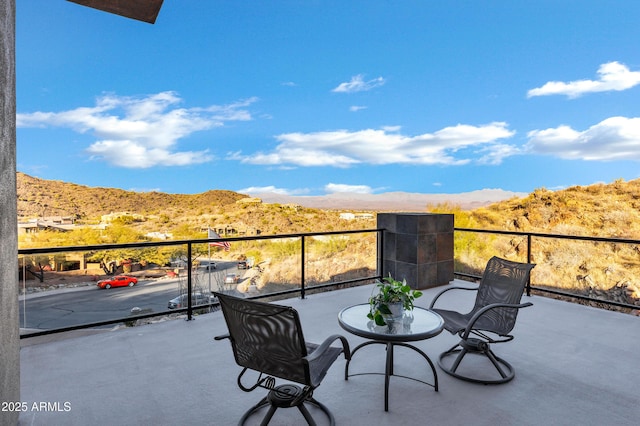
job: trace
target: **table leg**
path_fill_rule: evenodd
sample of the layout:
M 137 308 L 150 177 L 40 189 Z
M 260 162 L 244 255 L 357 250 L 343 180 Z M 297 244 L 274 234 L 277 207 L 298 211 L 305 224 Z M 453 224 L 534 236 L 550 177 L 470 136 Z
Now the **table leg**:
M 374 344 L 382 344 L 386 346 L 385 373 L 385 411 L 388 411 L 388 404 L 390 379 L 394 374 L 394 346 L 402 346 L 410 349 L 421 355 L 428 363 L 431 368 L 434 378 L 434 382 L 433 386 L 435 391 L 438 391 L 438 380 L 435 366 L 429 357 L 420 349 L 407 343 L 399 342 L 367 341 L 355 347 L 351 353 L 351 359 L 346 360 L 345 371 L 345 380 L 348 380 L 349 373 L 348 372 L 350 363 L 355 353 L 360 349 L 366 346 Z M 397 377 L 401 377 L 413 380 L 430 385 L 430 384 L 421 380 L 401 375 Z M 355 375 L 366 374 L 382 374 L 380 373 L 359 373 Z
M 406 343 L 400 342 L 395 342 L 391 345 L 397 345 L 409 348 L 420 354 L 429 364 L 432 370 L 434 378 L 434 390 L 438 392 L 438 379 L 436 370 L 435 366 L 429 357 L 423 351 L 416 347 Z
M 367 341 L 355 347 L 351 353 L 351 358 L 346 361 L 345 368 L 345 380 L 348 380 L 348 371 L 351 360 L 356 352 L 363 347 L 373 344 L 385 344 L 384 342 L 376 341 Z
M 393 343 L 389 342 L 387 344 L 386 351 L 387 351 L 386 355 L 385 378 L 385 411 L 388 411 L 388 398 L 390 378 L 393 373 Z

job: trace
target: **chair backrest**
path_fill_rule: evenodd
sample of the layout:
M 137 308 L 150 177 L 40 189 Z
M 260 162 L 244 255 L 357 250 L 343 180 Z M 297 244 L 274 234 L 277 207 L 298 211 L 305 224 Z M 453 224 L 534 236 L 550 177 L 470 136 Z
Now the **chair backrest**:
M 535 264 L 514 262 L 496 257 L 492 257 L 488 262 L 480 282 L 474 307 L 472 313 L 490 304 L 498 303 L 519 304 L 532 270 Z M 515 308 L 496 308 L 488 311 L 479 323 L 479 328 L 503 335 L 507 335 L 514 327 L 519 309 Z
M 215 293 L 219 300 L 228 329 L 236 363 L 241 366 L 283 379 L 303 384 L 310 384 L 308 364 L 302 359 L 307 355 L 307 351 L 298 313 L 295 309 L 285 306 L 243 299 L 220 293 Z

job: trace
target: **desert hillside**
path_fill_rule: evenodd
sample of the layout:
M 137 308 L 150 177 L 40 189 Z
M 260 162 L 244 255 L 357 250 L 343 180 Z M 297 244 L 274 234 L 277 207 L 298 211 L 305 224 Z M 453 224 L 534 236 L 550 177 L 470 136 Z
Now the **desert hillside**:
M 38 179 L 18 172 L 18 217 L 20 221 L 45 216 L 72 216 L 80 223 L 98 222 L 101 216 L 114 212 L 127 212 L 157 219 L 165 228 L 187 223 L 229 225 L 259 229 L 264 233 L 306 232 L 369 227 L 376 221 L 337 221 L 336 205 L 333 209 L 307 208 L 298 205 L 258 202 L 244 194 L 223 190 L 212 190 L 199 194 L 172 194 L 156 192 L 136 192 L 110 188 L 96 188 L 58 181 Z M 575 186 L 562 190 L 552 191 L 541 188 L 524 197 L 516 197 L 474 209 L 463 209 L 453 200 L 424 206 L 424 211 L 448 211 L 456 213 L 456 226 L 519 231 L 528 231 L 563 234 L 628 238 L 640 238 L 640 179 L 626 182 L 621 180 L 608 184 L 599 183 L 587 186 Z
M 130 216 L 123 222 L 141 235 L 150 232 L 178 233 L 188 237 L 187 229 L 199 230 L 204 227 L 221 228 L 230 228 L 249 235 L 257 233 L 268 234 L 296 233 L 371 228 L 375 227 L 375 218 L 355 220 L 340 220 L 338 211 L 303 207 L 298 205 L 271 203 L 262 203 L 260 199 L 250 198 L 246 195 L 226 190 L 212 190 L 199 194 L 172 194 L 156 192 L 136 192 L 110 188 L 96 188 L 58 181 L 45 180 L 17 173 L 18 220 L 22 222 L 36 218 L 62 216 L 72 217 L 76 224 L 98 224 L 104 214 L 127 212 Z
M 526 197 L 508 200 L 470 211 L 463 211 L 453 206 L 440 205 L 432 211 L 455 212 L 455 227 L 463 228 L 516 231 L 578 236 L 592 236 L 623 239 L 640 240 L 640 179 L 627 182 L 619 180 L 609 184 L 597 184 L 586 186 L 577 186 L 557 191 L 538 189 Z M 532 242 L 532 262 L 537 264 L 531 276 L 538 285 L 568 289 L 573 292 L 598 298 L 605 298 L 618 302 L 635 304 L 640 297 L 640 254 L 637 244 L 587 242 L 553 238 L 533 237 Z M 495 255 L 515 259 L 525 259 L 527 247 L 527 237 L 523 236 L 455 232 L 455 251 L 458 270 L 479 273 L 488 257 Z
M 640 238 L 640 179 L 629 181 L 618 180 L 610 184 L 599 183 L 587 186 L 576 186 L 557 191 L 538 189 L 525 197 L 495 203 L 469 212 L 468 220 L 479 228 L 542 232 L 558 234 L 629 238 Z
M 205 211 L 211 212 L 229 205 L 233 205 L 239 200 L 248 196 L 234 192 L 222 190 L 213 190 L 194 195 L 178 194 L 171 194 L 156 192 L 135 192 L 112 188 L 89 187 L 60 181 L 39 179 L 19 172 L 17 173 L 18 215 L 19 219 L 33 218 L 47 216 L 72 216 L 77 219 L 84 220 L 96 219 L 105 214 L 126 211 L 132 213 L 144 215 L 157 214 L 180 214 Z

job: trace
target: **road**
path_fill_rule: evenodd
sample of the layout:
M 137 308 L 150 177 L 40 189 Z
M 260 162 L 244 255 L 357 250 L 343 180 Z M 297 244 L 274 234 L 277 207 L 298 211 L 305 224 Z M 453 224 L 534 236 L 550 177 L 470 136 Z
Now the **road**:
M 49 329 L 58 328 L 93 322 L 105 321 L 129 316 L 132 308 L 136 307 L 153 312 L 159 312 L 168 311 L 167 302 L 186 290 L 187 282 L 185 277 L 181 278 L 154 280 L 140 280 L 134 287 L 120 287 L 108 289 L 99 289 L 95 286 L 83 287 L 72 290 L 55 290 L 45 294 L 41 293 L 34 297 L 27 296 L 20 304 L 20 327 L 28 329 Z M 202 292 L 207 292 L 211 282 L 211 290 L 217 290 L 222 283 L 227 272 L 236 272 L 235 263 L 228 262 L 224 264 L 218 263 L 218 269 L 208 273 L 203 269 L 192 277 L 194 287 L 198 286 Z

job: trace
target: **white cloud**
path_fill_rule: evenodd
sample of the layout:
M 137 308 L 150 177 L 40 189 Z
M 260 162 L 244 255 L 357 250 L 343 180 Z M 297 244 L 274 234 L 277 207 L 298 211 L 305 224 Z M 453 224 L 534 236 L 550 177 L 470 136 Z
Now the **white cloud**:
M 526 148 L 534 153 L 552 155 L 565 159 L 598 160 L 629 160 L 640 161 L 640 118 L 611 117 L 583 131 L 577 131 L 568 126 L 532 131 L 528 133 L 529 140 Z
M 352 112 L 356 112 L 368 108 L 365 106 L 361 106 L 353 105 L 355 106 L 352 106 L 348 109 Z
M 586 93 L 610 91 L 620 91 L 628 89 L 640 84 L 640 72 L 636 71 L 630 71 L 626 65 L 614 61 L 601 65 L 596 73 L 600 76 L 598 80 L 579 80 L 568 82 L 552 81 L 548 82 L 541 87 L 528 90 L 527 97 L 554 95 L 565 95 L 570 98 L 576 98 Z
M 274 186 L 264 186 L 260 187 L 249 187 L 237 190 L 236 192 L 241 193 L 255 194 L 258 193 L 269 193 L 284 194 L 288 194 L 288 191 L 286 189 L 278 188 Z
M 292 189 L 279 188 L 272 185 L 267 186 L 255 187 L 250 187 L 237 190 L 236 192 L 240 193 L 251 194 L 265 194 L 270 193 L 284 195 L 300 195 L 309 193 L 309 190 L 303 188 L 290 190 Z
M 343 130 L 309 133 L 289 133 L 276 136 L 279 143 L 272 152 L 258 152 L 247 156 L 235 152 L 231 158 L 245 163 L 264 165 L 322 166 L 345 167 L 361 164 L 383 165 L 387 164 L 448 165 L 459 165 L 474 161 L 496 164 L 503 158 L 516 153 L 516 148 L 495 142 L 512 136 L 516 133 L 508 129 L 506 123 L 495 122 L 486 125 L 476 126 L 462 124 L 444 128 L 434 133 L 412 136 L 402 135 L 397 127 L 378 130 L 369 129 L 352 132 Z M 469 148 L 481 149 L 479 158 L 470 158 L 460 152 Z
M 520 149 L 512 145 L 497 143 L 496 143 L 481 147 L 477 152 L 481 154 L 477 161 L 480 164 L 496 165 L 501 164 L 504 159 L 518 154 L 520 153 Z
M 330 183 L 324 186 L 325 191 L 329 193 L 347 193 L 370 194 L 374 191 L 372 188 L 366 185 L 356 185 L 340 184 Z
M 344 82 L 337 86 L 336 88 L 332 89 L 332 92 L 343 93 L 350 93 L 363 91 L 367 91 L 385 84 L 385 80 L 382 76 L 368 81 L 364 81 L 364 76 L 360 74 L 352 77 L 349 82 Z
M 252 119 L 251 114 L 246 108 L 258 100 L 251 98 L 226 105 L 214 105 L 203 108 L 183 108 L 176 106 L 183 101 L 176 93 L 168 91 L 142 97 L 127 97 L 112 95 L 106 95 L 97 99 L 95 107 L 80 107 L 72 110 L 59 112 L 40 112 L 17 114 L 17 127 L 68 127 L 80 133 L 91 132 L 98 140 L 90 145 L 85 151 L 94 159 L 100 159 L 116 166 L 130 168 L 147 168 L 159 165 L 168 166 L 178 166 L 201 163 L 211 161 L 213 157 L 206 151 L 180 151 L 175 149 L 179 140 L 195 132 L 221 126 L 230 121 L 246 121 Z

